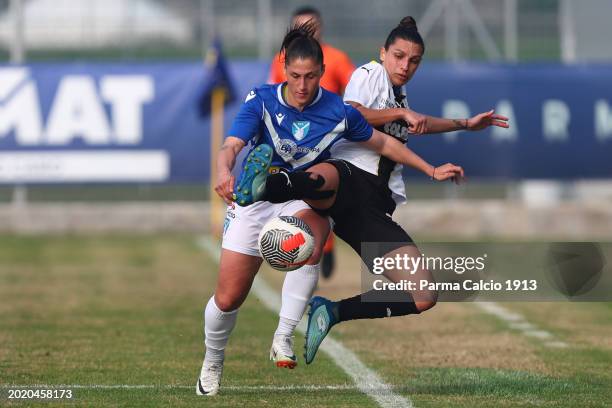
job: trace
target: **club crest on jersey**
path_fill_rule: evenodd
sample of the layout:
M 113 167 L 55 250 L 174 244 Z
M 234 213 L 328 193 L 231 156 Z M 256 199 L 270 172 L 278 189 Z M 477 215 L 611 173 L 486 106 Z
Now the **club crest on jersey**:
M 310 127 L 310 122 L 308 121 L 295 121 L 292 125 L 292 133 L 295 139 L 299 141 L 303 139 L 308 134 Z

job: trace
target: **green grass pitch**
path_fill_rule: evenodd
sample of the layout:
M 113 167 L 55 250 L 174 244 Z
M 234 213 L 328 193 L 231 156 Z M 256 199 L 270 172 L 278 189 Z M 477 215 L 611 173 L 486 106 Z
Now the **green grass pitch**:
M 194 236 L 97 236 L 0 237 L 0 406 L 40 406 L 40 400 L 12 401 L 6 396 L 10 386 L 73 386 L 73 400 L 55 401 L 53 405 L 145 407 L 155 406 L 266 407 L 375 407 L 376 403 L 353 387 L 350 377 L 322 353 L 310 367 L 302 363 L 294 370 L 278 370 L 268 360 L 268 348 L 278 318 L 251 295 L 241 310 L 236 330 L 229 343 L 221 395 L 211 398 L 196 397 L 194 387 L 203 355 L 202 308 L 215 287 L 217 262 L 198 247 Z M 334 328 L 333 335 L 353 351 L 399 394 L 409 398 L 416 407 L 458 406 L 463 407 L 486 406 L 504 407 L 527 406 L 612 406 L 612 304 L 526 303 L 505 305 L 570 345 L 563 349 L 546 348 L 542 343 L 526 337 L 470 304 L 446 303 L 418 316 L 363 322 L 351 322 Z M 320 292 L 335 298 L 359 289 L 355 257 L 344 245 L 339 245 L 339 272 L 332 280 L 320 283 Z M 264 278 L 278 291 L 283 274 L 265 269 Z M 303 339 L 296 337 L 296 350 L 301 350 Z

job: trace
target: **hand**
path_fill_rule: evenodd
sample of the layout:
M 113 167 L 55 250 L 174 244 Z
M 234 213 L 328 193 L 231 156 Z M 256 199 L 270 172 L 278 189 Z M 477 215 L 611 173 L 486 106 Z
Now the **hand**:
M 465 179 L 463 167 L 458 166 L 451 163 L 448 163 L 438 167 L 435 167 L 433 171 L 432 178 L 438 181 L 444 181 L 449 179 L 457 184 L 461 184 Z
M 427 130 L 427 116 L 413 111 L 409 109 L 405 109 L 405 120 L 409 126 L 409 132 L 415 134 L 424 134 Z
M 473 131 L 481 130 L 486 128 L 490 126 L 496 126 L 504 128 L 509 128 L 509 124 L 506 122 L 510 119 L 502 115 L 494 114 L 494 110 L 490 110 L 490 111 L 479 114 L 467 120 L 467 129 Z
M 226 171 L 218 175 L 216 184 L 214 190 L 224 201 L 228 205 L 232 204 L 233 198 L 233 191 L 235 178 L 230 172 Z

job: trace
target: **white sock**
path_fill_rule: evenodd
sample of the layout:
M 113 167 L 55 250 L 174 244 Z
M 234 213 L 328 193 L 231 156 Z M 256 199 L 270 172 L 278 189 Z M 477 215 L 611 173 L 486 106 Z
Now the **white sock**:
M 299 322 L 300 321 L 284 318 L 285 317 L 280 317 L 278 326 L 274 335 L 275 336 L 292 336 L 295 329 Z
M 316 265 L 306 265 L 294 271 L 286 273 L 282 291 L 282 305 L 279 315 L 281 319 L 276 333 L 282 332 L 285 335 L 292 335 L 296 325 L 301 320 L 308 302 L 312 296 L 317 284 L 321 267 L 320 263 Z
M 213 295 L 208 302 L 205 309 L 204 329 L 206 350 L 205 358 L 205 362 L 223 362 L 224 358 L 224 351 L 232 331 L 235 326 L 237 317 L 238 309 L 228 312 L 221 311 L 216 304 Z

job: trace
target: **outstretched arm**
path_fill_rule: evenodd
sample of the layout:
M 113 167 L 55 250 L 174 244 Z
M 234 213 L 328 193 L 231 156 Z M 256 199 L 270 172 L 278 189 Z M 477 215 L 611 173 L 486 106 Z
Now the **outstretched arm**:
M 371 149 L 395 162 L 412 167 L 424 173 L 433 179 L 440 181 L 451 179 L 458 183 L 464 178 L 464 170 L 459 166 L 450 163 L 437 167 L 431 165 L 403 144 L 394 138 L 374 129 L 372 136 L 368 141 L 362 142 L 367 148 Z
M 494 113 L 494 110 L 484 112 L 467 119 L 448 119 L 424 115 L 406 108 L 369 109 L 355 102 L 348 102 L 361 113 L 369 124 L 376 127 L 395 120 L 403 120 L 408 123 L 410 133 L 417 134 L 422 134 L 441 133 L 462 130 L 468 130 L 472 131 L 481 130 L 491 126 L 496 126 L 505 128 L 509 128 L 508 118 Z
M 459 130 L 466 130 L 475 131 L 484 129 L 490 126 L 495 126 L 505 128 L 509 128 L 508 118 L 494 113 L 494 109 L 489 111 L 481 113 L 467 119 L 449 119 L 427 116 L 427 129 L 425 133 L 441 133 Z
M 232 200 L 234 181 L 234 177 L 231 172 L 235 164 L 235 161 L 238 154 L 245 145 L 244 140 L 236 137 L 229 136 L 225 140 L 217 156 L 217 178 L 214 190 L 228 205 L 231 204 Z

